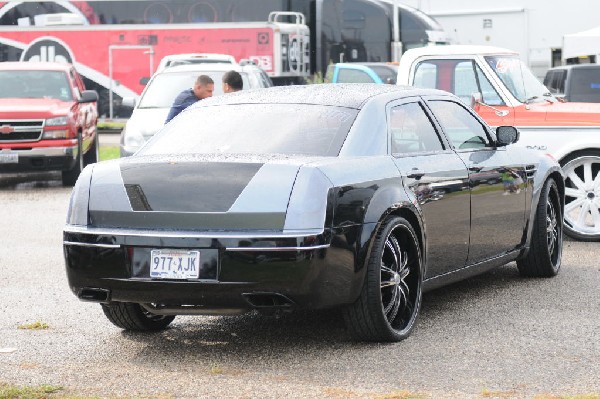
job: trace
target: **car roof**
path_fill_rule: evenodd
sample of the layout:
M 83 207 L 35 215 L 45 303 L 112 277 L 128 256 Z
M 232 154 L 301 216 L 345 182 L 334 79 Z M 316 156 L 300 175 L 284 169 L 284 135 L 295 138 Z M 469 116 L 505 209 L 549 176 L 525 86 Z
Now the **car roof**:
M 0 62 L 0 70 L 42 70 L 65 71 L 69 71 L 73 66 L 70 64 L 51 62 Z
M 574 64 L 572 65 L 566 65 L 553 67 L 548 69 L 548 73 L 550 71 L 559 70 L 580 69 L 600 69 L 600 65 L 598 64 Z
M 259 90 L 231 93 L 224 96 L 212 97 L 196 103 L 198 107 L 218 105 L 249 104 L 272 104 L 276 103 L 289 104 L 311 104 L 329 106 L 336 106 L 359 109 L 367 102 L 375 97 L 382 96 L 388 96 L 394 93 L 398 94 L 397 98 L 410 97 L 424 95 L 430 95 L 456 97 L 450 93 L 438 90 L 417 88 L 406 86 L 387 85 L 364 83 L 323 84 L 288 86 L 273 87 Z
M 213 53 L 186 53 L 182 54 L 173 54 L 163 57 L 161 61 L 186 60 L 198 60 L 198 59 L 210 61 L 219 61 L 227 63 L 235 63 L 235 59 L 232 55 Z
M 170 73 L 195 72 L 226 72 L 232 70 L 239 72 L 246 72 L 259 69 L 256 65 L 251 65 L 251 64 L 242 66 L 238 64 L 224 63 L 199 63 L 197 64 L 188 64 L 182 65 L 170 66 L 158 72 L 159 74 Z
M 417 57 L 431 55 L 466 55 L 479 54 L 484 55 L 503 54 L 518 55 L 518 52 L 500 47 L 476 45 L 440 45 L 438 46 L 428 46 L 419 48 L 409 49 L 404 53 L 403 58 L 406 56 L 411 57 L 409 56 Z

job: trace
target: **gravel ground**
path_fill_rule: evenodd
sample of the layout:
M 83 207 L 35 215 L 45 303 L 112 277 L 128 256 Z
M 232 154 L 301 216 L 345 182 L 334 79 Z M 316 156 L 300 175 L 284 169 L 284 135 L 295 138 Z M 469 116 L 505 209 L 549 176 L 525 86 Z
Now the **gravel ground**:
M 544 394 L 600 393 L 600 294 L 599 244 L 566 241 L 561 273 L 553 279 L 520 279 L 514 264 L 425 295 L 418 325 L 410 339 L 397 344 L 367 344 L 350 342 L 338 312 L 297 313 L 276 318 L 250 314 L 233 317 L 178 317 L 168 330 L 154 334 L 126 334 L 110 324 L 97 304 L 82 303 L 69 290 L 64 270 L 61 235 L 70 189 L 62 188 L 57 180 L 47 183 L 29 179 L 0 177 L 0 204 L 3 210 L 0 226 L 0 382 L 21 385 L 57 384 L 75 395 L 109 397 L 212 398 L 394 398 L 406 391 L 428 398 L 531 398 Z M 37 321 L 48 323 L 48 330 L 24 330 L 17 327 Z M 57 176 L 46 174 L 34 178 L 45 179 Z

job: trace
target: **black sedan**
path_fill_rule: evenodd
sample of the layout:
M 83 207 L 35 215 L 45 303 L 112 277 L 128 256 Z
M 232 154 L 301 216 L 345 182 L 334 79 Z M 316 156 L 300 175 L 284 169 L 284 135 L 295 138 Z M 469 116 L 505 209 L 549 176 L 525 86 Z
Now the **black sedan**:
M 522 275 L 541 277 L 556 276 L 561 264 L 564 197 L 564 181 L 560 166 L 551 158 L 514 145 L 519 135 L 515 127 L 501 126 L 494 132 L 455 96 L 444 92 L 384 85 L 349 85 L 286 86 L 205 99 L 181 113 L 133 157 L 86 166 L 73 191 L 64 234 L 64 251 L 70 289 L 82 300 L 99 302 L 109 320 L 122 329 L 143 331 L 164 329 L 178 315 L 236 315 L 253 309 L 270 312 L 339 307 L 343 312 L 349 332 L 358 340 L 395 341 L 408 337 L 416 322 L 423 292 L 514 261 Z

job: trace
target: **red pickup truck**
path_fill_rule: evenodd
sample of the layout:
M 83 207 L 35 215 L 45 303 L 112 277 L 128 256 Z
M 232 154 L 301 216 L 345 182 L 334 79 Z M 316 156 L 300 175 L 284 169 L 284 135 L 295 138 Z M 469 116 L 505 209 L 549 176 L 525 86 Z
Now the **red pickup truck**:
M 98 94 L 94 91 L 86 90 L 81 77 L 71 64 L 36 62 L 1 62 L 0 67 L 0 172 L 16 173 L 20 172 L 62 170 L 62 185 L 74 185 L 82 169 L 88 164 L 98 162 L 97 111 Z

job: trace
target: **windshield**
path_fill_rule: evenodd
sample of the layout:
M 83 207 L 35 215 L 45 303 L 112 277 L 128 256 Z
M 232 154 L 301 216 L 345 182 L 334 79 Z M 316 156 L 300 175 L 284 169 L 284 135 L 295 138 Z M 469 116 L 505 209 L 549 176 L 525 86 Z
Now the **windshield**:
M 553 99 L 547 88 L 537 79 L 526 65 L 516 56 L 489 56 L 485 58 L 488 64 L 502 81 L 514 97 L 519 101 L 525 103 L 536 101 L 542 101 L 546 99 Z
M 57 99 L 63 101 L 73 101 L 72 92 L 65 72 L 59 71 L 44 71 L 40 70 L 30 71 L 4 70 L 6 71 L 0 71 L 0 98 L 36 98 Z
M 238 104 L 218 106 L 194 106 L 183 112 L 169 123 L 137 153 L 142 155 L 153 154 L 274 154 L 328 156 L 337 156 L 358 111 L 354 109 L 326 106 L 299 104 Z
M 139 108 L 170 108 L 176 96 L 186 89 L 192 88 L 197 77 L 202 74 L 210 76 L 215 83 L 213 96 L 223 94 L 222 87 L 222 78 L 225 72 L 214 72 L 196 72 L 174 73 L 164 73 L 156 75 L 148 84 L 148 86 L 140 101 Z M 250 84 L 246 73 L 240 73 L 242 77 L 244 89 L 248 89 Z

